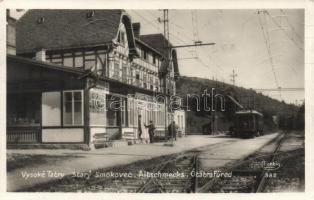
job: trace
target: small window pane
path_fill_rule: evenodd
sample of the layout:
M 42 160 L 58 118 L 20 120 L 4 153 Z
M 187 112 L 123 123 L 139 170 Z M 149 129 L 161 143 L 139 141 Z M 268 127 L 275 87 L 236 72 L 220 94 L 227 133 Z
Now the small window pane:
M 81 101 L 81 95 L 82 97 L 81 93 L 82 92 L 74 92 L 74 101 Z
M 69 125 L 73 124 L 72 123 L 72 102 L 65 102 L 65 106 L 64 117 L 64 124 Z
M 95 60 L 85 60 L 85 69 L 92 69 L 95 65 L 96 61 L 95 63 Z
M 73 57 L 64 57 L 64 64 L 62 65 L 69 67 L 73 67 Z
M 80 102 L 74 102 L 74 124 L 77 125 L 81 125 L 82 123 L 82 103 Z
M 65 95 L 65 101 L 72 101 L 72 93 L 71 92 L 67 92 L 63 94 Z
M 75 67 L 83 67 L 83 57 L 81 56 L 76 56 L 75 59 Z

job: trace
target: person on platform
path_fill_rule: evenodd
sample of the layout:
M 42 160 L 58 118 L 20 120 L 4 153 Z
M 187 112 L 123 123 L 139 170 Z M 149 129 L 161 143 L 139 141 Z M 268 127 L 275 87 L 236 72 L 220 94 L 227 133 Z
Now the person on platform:
M 150 143 L 153 143 L 154 141 L 154 133 L 155 129 L 156 129 L 154 124 L 152 120 L 150 120 L 148 125 L 143 125 L 147 128 L 148 128 L 149 137 Z
M 138 115 L 138 140 L 139 138 L 142 142 L 142 128 L 141 115 Z
M 168 138 L 167 138 L 169 141 L 169 138 L 174 138 L 176 141 L 177 137 L 177 130 L 178 128 L 176 124 L 175 125 L 175 121 L 173 121 L 173 122 L 169 124 L 168 129 Z

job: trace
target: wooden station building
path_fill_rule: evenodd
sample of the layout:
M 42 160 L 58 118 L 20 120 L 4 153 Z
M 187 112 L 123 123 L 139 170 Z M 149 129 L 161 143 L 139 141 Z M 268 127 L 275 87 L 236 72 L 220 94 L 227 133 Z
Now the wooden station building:
M 179 75 L 176 52 L 173 48 L 170 53 L 165 53 L 164 44 L 171 46 L 162 34 L 140 35 L 140 23 L 132 23 L 131 17 L 123 10 L 29 10 L 23 17 L 16 22 L 8 16 L 7 25 L 7 43 L 11 45 L 7 52 L 7 143 L 20 144 L 30 143 L 35 144 L 86 144 L 93 147 L 104 134 L 113 139 L 123 139 L 134 140 L 138 139 L 138 116 L 141 115 L 143 124 L 153 119 L 156 128 L 156 134 L 164 135 L 172 115 L 168 107 L 169 97 L 175 94 L 175 83 Z M 175 119 L 183 135 L 185 128 L 185 113 L 179 110 L 175 115 Z M 147 129 L 143 127 L 143 138 L 148 139 Z M 14 47 L 16 45 L 16 56 Z

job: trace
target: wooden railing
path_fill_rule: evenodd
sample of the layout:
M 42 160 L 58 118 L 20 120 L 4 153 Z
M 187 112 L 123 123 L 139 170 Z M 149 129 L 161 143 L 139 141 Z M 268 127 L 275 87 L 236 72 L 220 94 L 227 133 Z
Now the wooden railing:
M 39 126 L 31 127 L 24 126 L 20 127 L 18 126 L 16 127 L 7 127 L 7 143 L 12 144 L 34 143 L 40 143 L 41 129 Z

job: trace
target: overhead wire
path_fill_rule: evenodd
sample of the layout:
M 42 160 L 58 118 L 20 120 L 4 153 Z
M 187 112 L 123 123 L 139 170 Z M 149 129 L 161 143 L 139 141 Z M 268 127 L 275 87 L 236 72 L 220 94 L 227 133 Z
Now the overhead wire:
M 299 47 L 299 43 L 298 45 L 297 43 L 293 37 L 289 36 L 289 35 L 286 31 L 277 21 L 268 11 L 264 11 L 264 13 L 266 13 L 268 15 L 275 25 L 279 27 L 289 40 L 291 40 L 300 51 L 303 51 L 304 49 L 303 47 Z
M 286 20 L 287 23 L 291 30 L 297 37 L 300 41 L 301 42 L 303 43 L 304 42 L 302 38 L 299 34 L 298 32 L 297 34 L 297 32 L 290 22 L 288 18 L 288 16 L 284 10 L 282 9 L 280 9 L 281 12 Z
M 134 10 L 131 10 L 131 11 L 150 25 L 162 33 L 162 29 L 156 25 L 153 24 L 152 21 L 147 20 L 146 18 L 141 15 L 141 14 Z M 188 51 L 186 52 L 190 54 L 191 54 L 196 61 L 205 67 L 210 69 L 211 67 L 204 62 L 203 59 L 202 59 L 198 57 L 194 58 L 196 57 Z M 180 43 L 181 42 L 186 43 L 186 41 L 181 37 L 184 37 L 181 33 L 180 36 L 177 36 L 171 33 L 169 34 L 172 36 L 171 38 Z M 222 69 L 219 65 L 215 64 L 214 65 L 217 69 L 222 70 Z M 221 74 L 219 73 L 216 69 L 216 73 L 217 73 Z M 189 40 L 191 40 L 186 37 L 185 38 Z M 156 16 L 151 15 L 154 17 Z M 222 75 L 221 78 L 223 79 Z
M 261 13 L 265 14 L 264 13 L 266 12 L 258 10 L 257 14 L 258 14 L 259 23 L 260 25 L 266 47 L 269 58 L 269 59 L 275 82 L 277 88 L 280 88 L 279 85 L 277 78 L 277 76 L 274 65 L 272 55 L 271 49 L 269 43 L 269 34 L 268 32 L 263 25 L 263 23 L 261 17 Z M 280 94 L 280 98 L 281 97 L 281 93 L 279 90 Z M 264 16 L 264 18 L 266 22 L 266 18 Z

